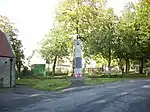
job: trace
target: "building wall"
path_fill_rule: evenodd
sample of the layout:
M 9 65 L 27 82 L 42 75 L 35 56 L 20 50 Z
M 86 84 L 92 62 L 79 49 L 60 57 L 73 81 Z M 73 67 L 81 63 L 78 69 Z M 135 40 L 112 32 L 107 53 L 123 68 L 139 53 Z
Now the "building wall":
M 2 82 L 3 86 L 4 87 L 10 87 L 10 59 L 8 58 L 0 57 L 0 79 L 3 78 L 3 84 Z M 15 61 L 13 58 L 12 67 L 12 80 L 11 83 L 12 81 L 12 86 L 16 85 L 15 84 Z
M 12 86 L 15 86 L 16 82 L 16 71 L 15 67 L 16 61 L 14 57 L 12 64 Z

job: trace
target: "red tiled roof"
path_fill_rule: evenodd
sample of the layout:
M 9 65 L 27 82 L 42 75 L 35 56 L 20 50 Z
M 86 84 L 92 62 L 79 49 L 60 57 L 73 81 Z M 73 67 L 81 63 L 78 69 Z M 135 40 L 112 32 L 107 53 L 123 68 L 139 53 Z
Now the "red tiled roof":
M 13 57 L 11 58 L 15 57 L 14 53 L 10 44 L 7 38 L 3 32 L 1 30 L 0 32 L 0 57 Z

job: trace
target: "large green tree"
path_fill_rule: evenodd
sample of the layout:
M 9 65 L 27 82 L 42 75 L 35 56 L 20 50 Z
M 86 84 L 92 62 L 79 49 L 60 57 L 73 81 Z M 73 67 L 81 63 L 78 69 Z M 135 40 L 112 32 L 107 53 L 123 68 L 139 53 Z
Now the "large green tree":
M 58 28 L 54 28 L 52 29 L 51 29 L 49 33 L 44 39 L 41 44 L 41 46 L 40 51 L 39 49 L 41 55 L 47 62 L 48 63 L 53 63 L 53 68 L 52 73 L 53 73 L 52 75 L 56 74 L 55 73 L 55 69 L 57 61 L 62 59 L 64 57 L 69 56 L 70 46 L 69 42 L 70 40 L 67 36 L 64 31 Z
M 150 2 L 146 0 L 142 0 L 144 1 L 141 1 L 137 4 L 130 3 L 125 9 L 121 17 L 120 17 L 117 29 L 118 35 L 116 42 L 117 42 L 116 45 L 115 56 L 121 60 L 123 60 L 122 59 L 126 61 L 126 72 L 130 71 L 129 70 L 129 59 L 134 60 L 140 60 L 140 67 L 139 72 L 141 73 L 143 72 L 143 68 L 144 62 L 145 57 L 148 57 L 149 53 L 149 44 L 150 44 L 148 40 L 150 37 L 150 31 L 149 15 L 150 7 L 149 9 Z
M 131 7 L 127 7 L 123 13 L 121 17 L 120 17 L 118 22 L 116 31 L 117 33 L 115 40 L 114 54 L 115 58 L 119 58 L 119 63 L 122 63 L 124 60 L 126 63 L 126 74 L 129 70 L 129 61 L 132 57 L 132 59 L 135 58 L 137 46 L 136 43 L 137 42 L 136 39 L 136 32 L 134 30 L 134 23 L 135 13 L 131 11 L 132 7 L 130 6 Z
M 93 55 L 92 53 L 101 54 L 108 60 L 108 65 L 110 68 L 111 56 L 111 51 L 112 43 L 114 35 L 115 23 L 117 18 L 115 16 L 112 9 L 106 9 L 105 6 L 105 1 L 103 0 L 71 0 L 73 1 L 67 0 L 63 0 L 60 4 L 57 11 L 56 18 L 62 26 L 67 31 L 71 34 L 80 34 L 80 36 L 84 37 L 84 43 L 83 41 L 84 47 L 85 56 L 89 56 L 90 52 Z
M 118 60 L 119 60 L 119 65 L 123 72 L 123 68 L 124 64 L 125 61 L 126 69 L 126 74 L 129 70 L 130 66 L 130 60 L 140 60 L 140 71 L 142 74 L 143 63 L 143 59 L 149 55 L 149 47 L 150 42 L 148 41 L 149 37 L 149 14 L 150 11 L 149 6 L 150 4 L 148 0 L 142 0 L 137 3 L 138 4 L 129 3 L 125 8 L 121 17 L 118 17 L 114 14 L 113 9 L 105 7 L 106 5 L 106 1 L 104 0 L 62 0 L 57 10 L 56 17 L 56 21 L 58 21 L 58 24 L 61 24 L 61 28 L 69 34 L 80 34 L 80 36 L 84 37 L 84 43 L 83 41 L 84 49 L 84 56 L 90 57 L 94 55 L 99 55 L 107 59 L 108 63 L 108 67 L 110 68 L 111 60 L 114 58 Z
M 114 41 L 116 37 L 116 27 L 117 21 L 118 21 L 116 16 L 114 14 L 112 9 L 105 9 L 104 11 L 103 9 L 103 14 L 99 17 L 95 20 L 97 20 L 95 24 L 95 26 L 93 26 L 93 29 L 90 34 L 89 43 L 90 47 L 89 45 L 91 52 L 92 51 L 91 53 L 98 54 L 102 54 L 102 55 L 106 60 L 107 58 L 108 63 L 108 67 L 110 68 L 111 62 L 111 60 L 113 56 Z
M 137 35 L 137 39 L 140 41 L 138 42 L 139 48 L 139 52 L 137 52 L 141 55 L 140 56 L 137 54 L 139 57 L 140 63 L 140 67 L 139 72 L 142 73 L 143 73 L 144 60 L 147 58 L 149 58 L 150 52 L 149 45 L 150 47 L 150 40 L 149 42 L 150 36 L 150 1 L 148 0 L 143 0 L 139 2 L 135 8 L 136 18 L 135 23 Z

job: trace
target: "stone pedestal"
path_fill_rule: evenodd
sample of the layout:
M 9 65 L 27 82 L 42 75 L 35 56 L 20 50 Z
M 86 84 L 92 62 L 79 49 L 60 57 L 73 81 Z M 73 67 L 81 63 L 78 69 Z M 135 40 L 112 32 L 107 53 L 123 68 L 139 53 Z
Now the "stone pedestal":
M 70 83 L 71 81 L 71 86 L 74 87 L 79 86 L 83 86 L 84 84 L 84 78 L 82 77 L 78 78 L 74 77 L 70 77 L 72 78 L 69 78 Z

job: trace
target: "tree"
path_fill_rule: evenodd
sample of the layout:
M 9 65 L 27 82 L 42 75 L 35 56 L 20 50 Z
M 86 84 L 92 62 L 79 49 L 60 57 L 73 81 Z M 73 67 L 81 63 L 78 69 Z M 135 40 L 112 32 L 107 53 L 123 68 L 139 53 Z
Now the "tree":
M 55 69 L 57 61 L 63 59 L 61 58 L 65 57 L 69 55 L 69 46 L 68 42 L 70 41 L 68 37 L 67 39 L 67 35 L 65 35 L 65 34 L 61 29 L 57 28 L 52 28 L 54 29 L 51 29 L 49 33 L 46 37 L 41 44 L 41 46 L 40 50 L 39 50 L 42 57 L 46 60 L 47 60 L 47 62 L 53 63 L 53 66 L 52 75 L 56 74 L 55 73 Z
M 20 74 L 21 70 L 21 67 L 23 67 L 23 61 L 24 57 L 23 48 L 22 50 L 23 46 L 21 42 L 22 41 L 17 38 L 18 34 L 17 36 L 18 31 L 14 26 L 14 24 L 5 16 L 0 16 L 0 30 L 1 30 L 7 34 L 9 39 L 10 40 L 14 51 L 16 56 L 16 67 L 19 74 Z
M 110 69 L 111 61 L 114 58 L 118 60 L 118 62 L 123 74 L 123 67 L 125 62 L 126 68 L 126 72 L 127 74 L 130 68 L 130 61 L 133 60 L 140 60 L 140 68 L 143 68 L 144 57 L 146 57 L 149 55 L 149 51 L 148 47 L 150 46 L 150 42 L 148 42 L 148 40 L 150 35 L 149 28 L 150 30 L 149 21 L 149 6 L 150 2 L 147 0 L 142 0 L 137 3 L 138 4 L 129 3 L 124 10 L 122 16 L 119 18 L 114 14 L 113 9 L 105 7 L 106 1 L 104 0 L 87 0 L 86 2 L 82 0 L 63 0 L 60 4 L 57 11 L 56 16 L 56 21 L 58 21 L 58 24 L 61 24 L 61 28 L 69 34 L 80 34 L 80 36 L 84 37 L 84 56 L 90 57 L 94 55 L 99 55 L 107 59 L 108 63 L 108 66 Z
M 14 26 L 14 25 L 8 18 L 8 17 L 0 15 L 0 30 L 4 31 L 9 37 L 10 38 L 17 36 L 18 31 Z
M 12 38 L 11 42 L 12 40 L 12 46 L 15 53 L 16 59 L 16 65 L 18 73 L 20 74 L 21 70 L 22 66 L 23 68 L 23 65 L 24 61 L 23 63 L 24 55 L 22 48 L 24 46 L 22 45 L 21 40 L 19 40 L 16 38 Z
M 150 41 L 149 43 L 150 35 L 150 17 L 149 13 L 150 9 L 149 4 L 150 6 L 150 1 L 146 0 L 143 0 L 141 1 L 137 4 L 135 12 L 136 14 L 136 25 L 135 23 L 137 33 L 138 35 L 139 43 L 138 43 L 140 47 L 139 48 L 140 53 L 141 55 L 139 57 L 140 63 L 140 67 L 139 72 L 142 73 L 143 73 L 144 61 L 150 54 L 149 45 L 150 47 Z
M 103 11 L 103 16 L 100 17 L 102 18 L 97 19 L 97 23 L 98 25 L 94 28 L 97 29 L 92 31 L 95 31 L 91 34 L 94 35 L 90 37 L 92 37 L 90 41 L 93 42 L 89 45 L 93 46 L 92 49 L 93 49 L 95 53 L 102 54 L 102 55 L 106 60 L 107 58 L 109 70 L 110 71 L 111 60 L 113 55 L 113 51 L 112 51 L 114 47 L 114 41 L 116 37 L 116 26 L 117 18 L 114 14 L 112 9 L 108 9 Z
M 58 21 L 58 24 L 61 24 L 61 28 L 65 31 L 71 35 L 78 34 L 82 37 L 83 37 L 85 42 L 84 42 L 85 44 L 89 36 L 89 34 L 95 27 L 95 23 L 98 21 L 96 21 L 99 14 L 102 15 L 100 12 L 103 12 L 102 7 L 104 10 L 104 0 L 86 0 L 63 0 L 59 5 L 57 9 L 56 17 L 56 21 Z
M 136 59 L 140 60 L 140 71 L 138 72 L 142 73 L 143 72 L 144 58 L 148 56 L 146 55 L 149 55 L 149 51 L 148 46 L 150 44 L 148 41 L 149 37 L 149 31 L 150 27 L 149 20 L 149 6 L 150 2 L 146 1 L 148 0 L 145 0 L 141 1 L 137 4 L 130 3 L 126 8 L 123 13 L 123 14 L 120 19 L 118 26 L 118 38 L 116 46 L 118 49 L 114 52 L 116 53 L 115 55 L 120 58 L 121 56 L 126 62 L 126 74 L 129 70 L 129 59 L 135 60 Z
M 112 9 L 106 9 L 105 6 L 105 1 L 101 0 L 90 0 L 86 1 L 80 0 L 71 0 L 73 1 L 67 0 L 65 0 L 61 2 L 59 7 L 57 11 L 56 18 L 59 22 L 69 33 L 76 34 L 80 34 L 83 38 L 84 36 L 84 46 L 85 56 L 88 56 L 89 53 L 94 51 L 94 52 L 99 54 L 102 53 L 102 55 L 106 55 L 104 57 L 108 59 L 108 65 L 110 69 L 111 55 L 112 39 L 114 35 L 114 23 L 116 19 L 115 15 L 113 13 Z M 101 43 L 97 43 L 97 38 L 100 42 L 101 40 Z M 91 48 L 90 46 L 91 44 Z
M 135 13 L 131 11 L 132 6 L 130 6 L 126 8 L 122 15 L 119 19 L 117 26 L 116 33 L 117 31 L 117 38 L 114 39 L 116 39 L 115 42 L 114 56 L 117 58 L 119 58 L 119 63 L 122 63 L 124 60 L 126 63 L 126 73 L 128 73 L 130 67 L 129 66 L 129 61 L 132 57 L 132 60 L 136 55 L 137 46 L 136 45 L 136 32 L 134 30 L 134 23 Z M 122 72 L 123 74 L 123 71 Z

